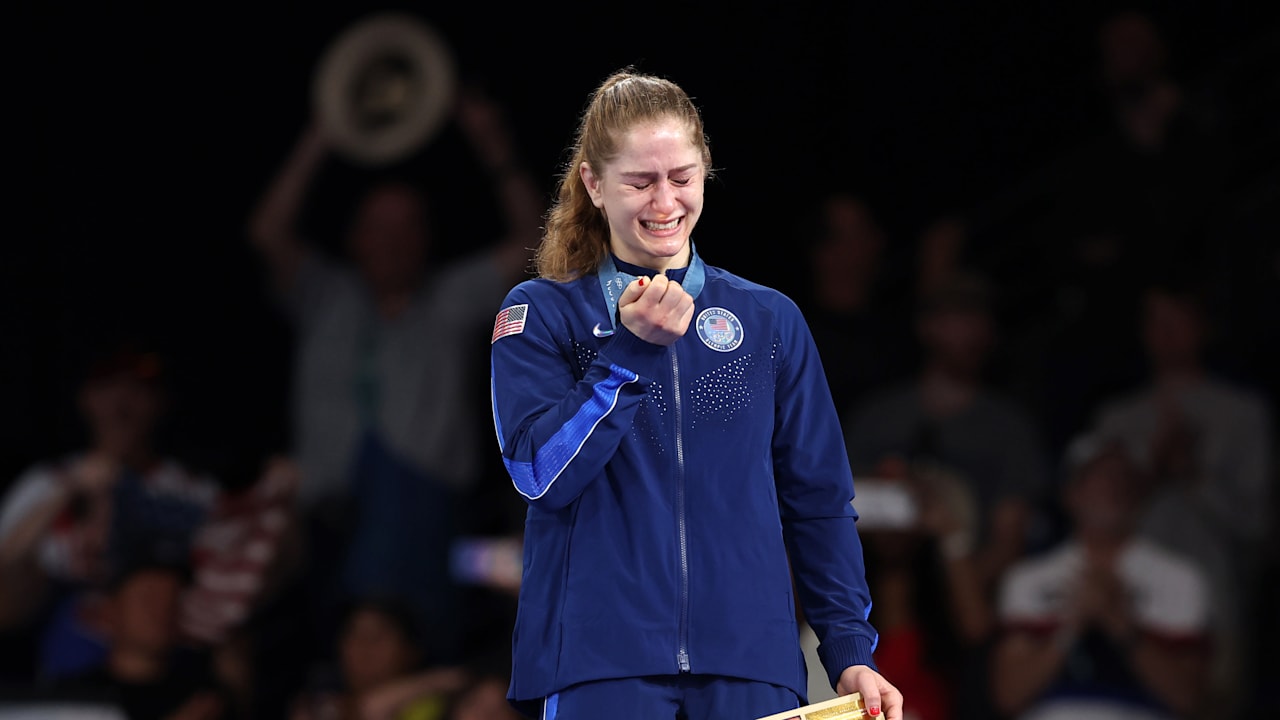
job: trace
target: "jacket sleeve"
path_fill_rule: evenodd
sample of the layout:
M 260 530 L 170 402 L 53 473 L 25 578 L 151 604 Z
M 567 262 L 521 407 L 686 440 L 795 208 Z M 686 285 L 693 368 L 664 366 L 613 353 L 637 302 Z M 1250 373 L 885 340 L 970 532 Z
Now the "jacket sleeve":
M 525 283 L 511 292 L 501 307 L 527 304 L 524 331 L 494 340 L 491 351 L 491 389 L 495 428 L 504 463 L 517 491 L 532 505 L 552 512 L 573 502 L 594 478 L 600 476 L 630 428 L 635 412 L 647 390 L 647 382 L 662 365 L 667 349 L 641 340 L 620 324 L 580 380 L 575 377 L 570 337 L 571 312 L 566 295 L 542 293 L 534 300 Z
M 778 358 L 773 456 L 783 530 L 799 597 L 807 620 L 820 641 L 818 652 L 833 688 L 845 668 L 858 664 L 875 667 L 872 656 L 878 637 L 868 620 L 872 603 L 866 582 L 861 544 L 856 527 L 857 516 L 852 506 L 853 481 L 840 424 L 813 338 L 799 310 L 789 302 L 780 311 L 778 330 L 780 350 Z

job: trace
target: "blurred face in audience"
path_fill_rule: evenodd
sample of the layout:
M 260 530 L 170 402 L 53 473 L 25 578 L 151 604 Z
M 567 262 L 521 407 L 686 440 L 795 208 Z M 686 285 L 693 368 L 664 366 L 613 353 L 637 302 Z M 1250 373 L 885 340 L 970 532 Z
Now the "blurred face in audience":
M 382 612 L 371 609 L 363 609 L 355 612 L 345 627 L 340 646 L 341 660 L 344 677 L 351 690 L 358 693 L 366 691 L 398 678 L 412 670 L 416 659 L 415 649 L 398 624 Z
M 428 233 L 425 199 L 419 192 L 407 186 L 390 184 L 378 187 L 370 192 L 361 204 L 349 238 L 351 253 L 363 276 L 376 293 L 400 293 L 412 290 L 419 278 L 425 261 Z
M 1174 370 L 1195 368 L 1199 363 L 1205 329 L 1201 313 L 1192 301 L 1165 293 L 1153 291 L 1147 294 L 1143 308 L 1143 339 L 1150 359 L 1157 369 Z
M 1132 84 L 1145 82 L 1163 73 L 1166 62 L 1166 52 L 1162 38 L 1150 18 L 1137 11 L 1127 11 L 1108 19 L 1099 30 L 1098 39 L 1104 78 L 1110 87 L 1122 90 Z
M 130 652 L 158 655 L 168 652 L 176 643 L 178 628 L 178 616 L 183 580 L 176 572 L 160 569 L 138 571 L 121 584 L 112 598 L 110 616 L 110 640 L 113 647 Z
M 1135 467 L 1123 450 L 1117 447 L 1105 450 L 1081 469 L 1068 487 L 1066 497 L 1066 506 L 1072 517 L 1077 533 L 1101 538 L 1122 539 L 1131 532 L 1140 501 L 1138 480 Z
M 81 411 L 89 426 L 95 447 L 119 458 L 127 458 L 148 448 L 162 409 L 162 402 L 159 389 L 150 383 L 127 374 L 123 373 L 91 380 L 81 393 Z
M 994 337 L 994 331 L 990 315 L 983 309 L 958 306 L 932 310 L 922 320 L 920 326 L 921 340 L 928 353 L 931 362 L 957 377 L 973 378 L 980 374 L 986 362 Z
M 814 256 L 814 273 L 820 282 L 843 284 L 852 276 L 861 277 L 875 270 L 884 241 L 883 235 L 866 206 L 855 197 L 842 195 L 828 199 L 824 209 L 824 235 Z

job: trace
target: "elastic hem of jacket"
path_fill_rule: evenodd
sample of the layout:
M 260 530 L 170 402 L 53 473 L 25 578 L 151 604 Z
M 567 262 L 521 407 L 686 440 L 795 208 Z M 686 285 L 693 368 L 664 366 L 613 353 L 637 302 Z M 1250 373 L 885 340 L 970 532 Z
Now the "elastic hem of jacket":
M 827 672 L 831 687 L 835 689 L 844 670 L 851 666 L 862 665 L 877 669 L 872 657 L 875 643 L 872 639 L 861 635 L 853 635 L 821 643 L 818 649 L 820 658 Z

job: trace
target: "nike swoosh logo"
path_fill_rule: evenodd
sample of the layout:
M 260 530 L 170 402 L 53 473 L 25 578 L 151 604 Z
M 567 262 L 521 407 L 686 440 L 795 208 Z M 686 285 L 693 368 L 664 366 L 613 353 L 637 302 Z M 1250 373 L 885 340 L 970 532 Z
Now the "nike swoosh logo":
M 614 333 L 614 329 L 602 330 L 600 325 L 598 322 L 593 329 L 593 333 L 596 337 L 600 338 L 609 337 Z

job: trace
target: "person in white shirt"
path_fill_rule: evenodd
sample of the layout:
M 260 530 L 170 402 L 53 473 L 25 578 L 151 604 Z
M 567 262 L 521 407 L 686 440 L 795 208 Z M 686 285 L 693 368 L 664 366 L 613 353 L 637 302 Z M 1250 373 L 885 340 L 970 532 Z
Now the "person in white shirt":
M 1151 720 L 1187 716 L 1210 710 L 1214 701 L 1208 689 L 1210 593 L 1205 577 L 1195 563 L 1135 534 L 1142 497 L 1138 475 L 1121 445 L 1087 439 L 1072 446 L 1072 470 L 1064 488 L 1063 507 L 1071 522 L 1068 536 L 1055 548 L 1017 562 L 1002 579 L 998 609 L 1000 632 L 993 656 L 991 693 L 996 706 L 1005 716 L 1027 720 L 1052 720 L 1083 717 L 1122 720 Z

